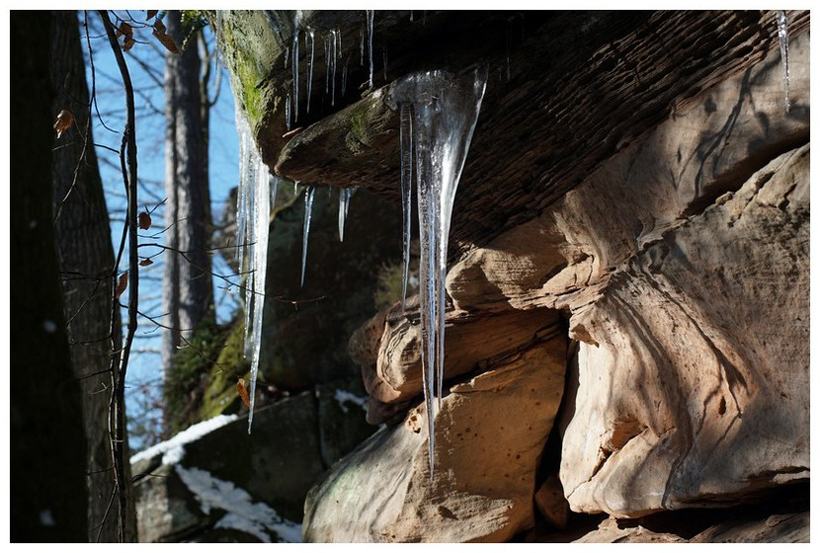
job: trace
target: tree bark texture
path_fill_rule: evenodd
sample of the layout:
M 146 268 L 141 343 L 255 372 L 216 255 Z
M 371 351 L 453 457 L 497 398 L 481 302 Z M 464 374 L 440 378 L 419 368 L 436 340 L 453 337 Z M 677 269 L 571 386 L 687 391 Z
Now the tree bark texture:
M 196 40 L 192 39 L 181 55 L 168 54 L 166 68 L 166 88 L 168 107 L 166 111 L 166 193 L 168 197 L 166 208 L 166 224 L 171 225 L 167 237 L 167 245 L 185 254 L 167 251 L 164 279 L 165 313 L 173 313 L 165 320 L 187 337 L 213 310 L 213 287 L 211 279 L 211 257 L 209 253 L 212 226 L 207 171 L 207 150 L 202 113 L 204 100 L 200 94 L 200 60 Z M 168 31 L 181 48 L 183 40 L 180 12 L 170 11 L 164 20 Z M 163 362 L 167 371 L 174 351 L 179 344 L 179 336 L 166 336 L 163 345 Z M 165 334 L 177 335 L 175 331 L 166 330 Z
M 88 535 L 86 482 L 87 450 L 79 384 L 73 373 L 62 300 L 52 209 L 52 104 L 54 89 L 50 80 L 51 12 L 14 12 L 11 17 L 11 137 L 11 337 L 11 506 L 11 541 L 66 542 L 86 541 Z
M 108 214 L 89 119 L 89 91 L 87 86 L 79 23 L 76 11 L 53 11 L 52 16 L 51 39 L 51 77 L 56 90 L 51 112 L 55 115 L 65 108 L 75 116 L 75 124 L 68 133 L 54 141 L 53 170 L 55 213 L 59 213 L 55 228 L 62 279 L 65 316 L 67 320 L 73 367 L 81 387 L 86 436 L 88 443 L 89 540 L 110 542 L 118 540 L 117 516 L 105 516 L 114 488 L 108 419 L 111 393 L 110 355 L 121 347 L 120 320 L 115 316 L 113 341 L 103 339 L 110 334 L 114 257 Z M 125 532 L 127 541 L 135 540 L 136 522 L 133 502 L 129 502 L 129 525 Z

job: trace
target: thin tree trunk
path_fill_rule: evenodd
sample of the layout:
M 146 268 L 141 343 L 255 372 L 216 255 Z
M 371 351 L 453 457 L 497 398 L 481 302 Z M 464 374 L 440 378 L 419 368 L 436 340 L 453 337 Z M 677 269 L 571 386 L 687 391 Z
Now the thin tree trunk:
M 164 89 L 166 101 L 165 109 L 166 123 L 165 146 L 165 192 L 166 196 L 165 211 L 165 244 L 169 248 L 163 256 L 164 262 L 162 304 L 162 311 L 165 315 L 164 320 L 165 327 L 162 332 L 161 357 L 162 365 L 166 375 L 180 342 L 178 333 L 171 330 L 179 328 L 179 262 L 183 258 L 173 250 L 179 250 L 178 232 L 180 226 L 185 225 L 185 220 L 177 223 L 179 216 L 176 176 L 177 165 L 176 144 L 175 67 L 175 58 L 169 55 L 166 63 Z
M 165 254 L 164 297 L 165 312 L 169 313 L 168 326 L 179 329 L 182 335 L 187 337 L 202 323 L 213 314 L 213 287 L 211 276 L 210 238 L 213 228 L 211 219 L 210 200 L 207 173 L 207 143 L 202 111 L 207 101 L 200 96 L 200 80 L 201 64 L 195 37 L 180 55 L 168 54 L 166 65 L 166 90 L 168 106 L 166 113 L 166 191 L 168 198 L 166 209 L 169 225 L 173 224 L 173 233 L 169 234 L 166 242 L 169 247 L 184 252 L 184 256 L 170 251 Z M 166 29 L 180 47 L 183 41 L 180 12 L 170 10 L 165 18 Z M 166 371 L 170 368 L 174 349 L 180 344 L 176 331 L 167 331 L 163 347 L 163 361 Z
M 76 125 L 54 143 L 53 170 L 55 213 L 60 212 L 55 226 L 61 272 L 84 277 L 63 279 L 63 295 L 74 369 L 83 393 L 82 400 L 88 446 L 89 539 L 110 542 L 118 540 L 118 516 L 106 516 L 114 486 L 108 419 L 111 393 L 110 352 L 119 350 L 121 343 L 120 320 L 116 317 L 113 341 L 99 341 L 110 333 L 114 257 L 107 209 L 89 122 L 89 96 L 77 13 L 73 11 L 55 11 L 52 15 L 51 40 L 51 74 L 55 89 L 52 114 L 68 109 L 74 116 Z M 126 541 L 134 541 L 136 537 L 136 517 L 130 501 Z
M 11 425 L 11 541 L 68 542 L 86 541 L 88 536 L 86 479 L 87 451 L 79 384 L 73 373 L 63 306 L 53 220 L 52 200 L 53 89 L 50 79 L 50 48 L 51 12 L 14 12 L 11 16 L 11 172 Z

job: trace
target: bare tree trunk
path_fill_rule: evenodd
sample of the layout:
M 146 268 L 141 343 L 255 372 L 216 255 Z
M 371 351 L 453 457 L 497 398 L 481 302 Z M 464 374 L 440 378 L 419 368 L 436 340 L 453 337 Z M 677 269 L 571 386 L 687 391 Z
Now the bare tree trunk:
M 192 39 L 181 55 L 168 54 L 166 69 L 167 114 L 166 151 L 166 188 L 168 199 L 166 211 L 170 224 L 176 221 L 168 245 L 184 254 L 167 253 L 164 286 L 166 312 L 175 312 L 168 319 L 186 337 L 213 313 L 213 287 L 211 279 L 211 258 L 209 251 L 212 228 L 207 169 L 207 143 L 202 111 L 208 100 L 201 97 L 200 80 L 201 63 L 196 41 Z M 167 31 L 181 47 L 183 40 L 179 11 L 169 11 L 165 19 Z M 169 336 L 163 344 L 163 360 L 167 371 L 174 347 L 179 344 L 178 337 Z
M 51 42 L 51 75 L 56 94 L 52 106 L 53 115 L 67 108 L 75 117 L 76 124 L 66 135 L 54 141 L 53 170 L 55 213 L 59 213 L 55 228 L 61 271 L 70 277 L 63 280 L 63 295 L 75 375 L 80 381 L 86 436 L 88 443 L 89 539 L 109 542 L 118 540 L 118 516 L 105 516 L 114 488 L 108 419 L 111 393 L 110 355 L 121 346 L 120 320 L 116 319 L 113 341 L 99 341 L 110 333 L 114 260 L 108 214 L 90 125 L 89 97 L 77 13 L 73 11 L 56 11 L 52 13 Z M 136 540 L 136 517 L 130 501 L 126 541 Z
M 86 479 L 87 451 L 79 384 L 73 373 L 64 316 L 53 221 L 52 194 L 52 104 L 54 87 L 50 81 L 50 50 L 51 12 L 13 12 L 11 16 L 11 171 L 11 400 L 11 505 L 11 541 L 72 542 L 86 541 L 88 536 Z
M 174 251 L 179 249 L 178 226 L 185 225 L 184 220 L 177 223 L 179 216 L 176 176 L 177 163 L 176 144 L 175 70 L 175 60 L 170 54 L 166 63 L 164 88 L 166 100 L 165 110 L 166 122 L 165 147 L 165 191 L 166 195 L 165 212 L 165 243 L 168 248 L 164 256 L 162 311 L 165 315 L 164 320 L 165 328 L 162 332 L 161 356 L 162 366 L 167 373 L 180 342 L 178 333 L 171 330 L 179 328 L 179 263 L 182 258 Z

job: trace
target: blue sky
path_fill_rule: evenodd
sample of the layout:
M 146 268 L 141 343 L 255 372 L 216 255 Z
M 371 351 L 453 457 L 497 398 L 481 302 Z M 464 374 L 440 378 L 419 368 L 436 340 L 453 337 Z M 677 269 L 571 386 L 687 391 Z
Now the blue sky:
M 160 85 L 165 67 L 165 50 L 148 30 L 135 27 L 134 36 L 137 42 L 126 56 L 135 94 L 136 102 L 140 209 L 145 205 L 151 211 L 164 197 L 164 94 Z M 93 57 L 97 104 L 101 118 L 94 112 L 93 131 L 111 222 L 115 252 L 119 245 L 126 203 L 118 155 L 106 148 L 118 150 L 125 121 L 125 96 L 116 62 L 97 13 L 88 11 L 90 49 Z M 220 221 L 230 189 L 236 186 L 238 178 L 238 143 L 234 119 L 234 101 L 225 68 L 219 67 L 223 72 L 219 96 L 210 116 L 209 170 L 213 220 Z M 127 398 L 129 417 L 145 417 L 147 406 L 161 397 L 160 329 L 148 321 L 141 320 L 127 377 Z M 161 298 L 162 256 L 156 256 L 153 265 L 140 269 L 140 310 L 152 316 L 161 316 Z M 229 320 L 238 305 L 238 294 L 225 290 L 225 281 L 214 279 L 214 287 L 218 322 L 223 323 Z M 154 235 L 164 228 L 163 209 L 161 205 L 152 214 L 152 227 L 140 235 Z M 92 73 L 88 57 L 88 48 L 83 23 L 85 15 L 79 12 L 89 90 L 92 84 Z M 219 255 L 213 255 L 214 271 L 228 275 L 232 273 Z M 116 12 L 123 18 L 144 19 L 145 11 Z M 132 439 L 131 448 L 135 451 L 147 444 Z M 205 32 L 212 51 L 213 35 L 208 27 Z M 118 272 L 127 270 L 127 251 Z M 155 241 L 163 243 L 164 239 L 161 235 Z M 151 240 L 141 237 L 141 243 Z M 212 73 L 211 90 L 215 79 Z

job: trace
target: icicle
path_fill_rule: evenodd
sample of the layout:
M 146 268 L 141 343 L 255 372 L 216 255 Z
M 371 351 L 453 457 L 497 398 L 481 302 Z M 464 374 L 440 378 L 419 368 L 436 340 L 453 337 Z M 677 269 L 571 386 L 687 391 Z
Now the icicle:
M 414 22 L 414 11 L 412 10 L 410 10 L 410 21 L 411 23 Z
M 347 217 L 350 200 L 355 193 L 357 189 L 355 186 L 350 188 L 341 188 L 339 192 L 339 208 L 338 225 L 340 242 L 343 242 L 344 238 L 344 232 L 346 219 Z
M 411 220 L 413 161 L 413 133 L 412 106 L 408 103 L 403 103 L 400 108 L 400 137 L 401 159 L 401 183 L 402 205 L 403 274 L 402 283 L 402 313 L 405 312 L 410 255 Z
M 310 42 L 310 51 L 308 67 L 307 88 L 307 101 L 306 112 L 310 114 L 310 108 L 312 92 L 313 74 L 314 59 L 315 39 L 315 34 L 313 29 L 309 29 L 307 36 L 309 36 Z
M 285 116 L 286 128 L 288 131 L 291 130 L 292 123 L 291 114 L 291 96 L 289 93 L 286 98 L 285 107 Z
M 296 196 L 298 195 L 298 189 L 299 181 L 294 181 L 293 184 L 293 195 Z
M 785 11 L 777 11 L 777 27 L 780 46 L 781 62 L 783 69 L 783 77 L 785 100 L 785 109 L 787 113 L 790 111 L 790 79 L 789 56 L 789 47 L 788 24 L 787 17 Z
M 366 14 L 368 33 L 368 44 L 369 66 L 369 79 L 368 84 L 369 90 L 373 88 L 374 65 L 373 52 L 374 17 L 375 11 L 373 10 L 366 10 Z
M 327 35 L 324 40 L 325 48 L 326 72 L 325 85 L 325 97 L 329 93 L 330 73 L 330 64 L 331 66 L 330 57 L 330 53 L 329 38 Z
M 428 451 L 431 479 L 434 475 L 435 421 L 434 397 L 438 397 L 439 406 L 443 394 L 444 352 L 445 284 L 448 238 L 454 198 L 477 120 L 487 81 L 487 67 L 474 71 L 470 79 L 457 77 L 442 71 L 433 71 L 414 74 L 391 86 L 387 101 L 391 108 L 402 110 L 403 135 L 408 131 L 411 123 L 413 131 L 413 149 L 412 156 L 415 161 L 421 248 L 420 271 L 420 295 L 423 377 L 423 383 L 428 420 Z M 403 149 L 402 171 L 408 162 Z M 410 142 L 402 137 L 402 146 L 408 146 Z
M 249 182 L 251 158 L 254 146 L 249 125 L 237 103 L 236 110 L 236 124 L 239 141 L 239 183 L 237 195 L 237 234 L 236 247 L 237 259 L 241 273 L 243 270 L 244 256 L 246 240 L 246 232 L 248 208 L 247 192 L 251 186 Z
M 330 30 L 330 53 L 331 75 L 331 105 L 335 107 L 335 89 L 336 77 L 337 55 L 336 51 L 337 45 L 336 36 L 337 30 Z
M 251 327 L 251 321 L 254 305 L 253 284 L 255 277 L 256 244 L 257 238 L 256 218 L 257 206 L 255 190 L 257 185 L 256 180 L 259 168 L 259 156 L 256 150 L 253 138 L 249 136 L 249 146 L 250 154 L 247 159 L 245 184 L 246 190 L 244 194 L 245 202 L 245 236 L 247 241 L 244 251 L 243 260 L 240 266 L 246 267 L 245 296 L 245 350 L 247 355 L 248 347 L 254 343 L 248 340 Z
M 293 86 L 293 121 L 297 123 L 299 112 L 299 29 L 295 27 L 293 37 L 293 46 L 292 50 L 293 54 L 292 70 Z M 296 26 L 296 21 L 293 25 Z
M 315 186 L 309 186 L 305 192 L 305 210 L 304 215 L 303 238 L 302 260 L 301 275 L 301 286 L 304 286 L 307 254 L 310 226 L 312 215 L 312 210 L 315 192 Z
M 284 69 L 288 69 L 289 63 L 290 52 L 290 48 L 291 47 L 287 46 L 286 47 L 284 58 Z
M 261 338 L 264 310 L 267 261 L 270 215 L 270 177 L 267 167 L 258 155 L 257 160 L 255 195 L 255 220 L 254 224 L 256 243 L 254 247 L 253 295 L 252 352 L 250 387 L 250 402 L 248 428 L 248 433 L 251 433 L 254 412 L 257 378 L 261 352 Z

